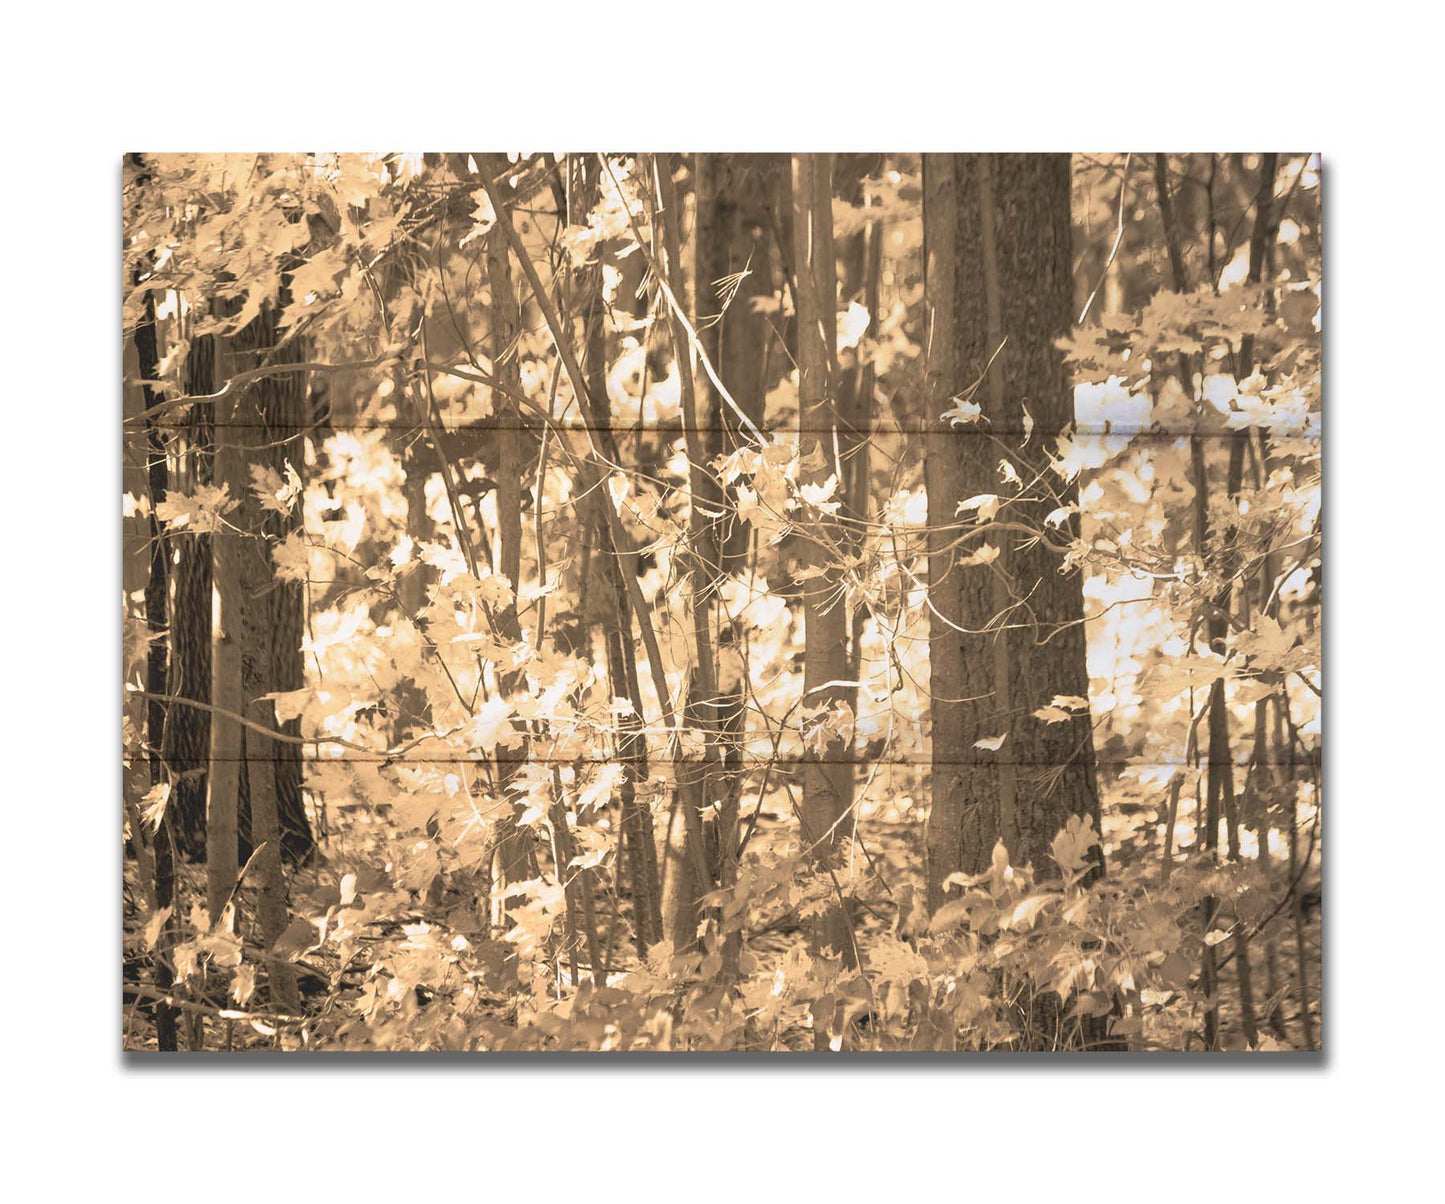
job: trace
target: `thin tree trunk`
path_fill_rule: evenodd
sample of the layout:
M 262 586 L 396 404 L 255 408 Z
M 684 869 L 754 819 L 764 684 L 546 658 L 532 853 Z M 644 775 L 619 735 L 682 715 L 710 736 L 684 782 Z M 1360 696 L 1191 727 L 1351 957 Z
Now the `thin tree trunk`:
M 244 706 L 241 665 L 241 643 L 243 636 L 243 534 L 235 527 L 240 515 L 232 510 L 212 537 L 215 604 L 212 636 L 210 702 L 216 709 L 210 720 L 206 820 L 207 892 L 211 923 L 215 925 L 234 886 L 238 872 L 238 825 L 240 782 L 243 754 L 243 728 L 233 716 L 243 714 Z M 243 452 L 236 439 L 237 421 L 242 413 L 238 403 L 230 403 L 217 417 L 217 449 L 214 466 L 215 482 L 234 501 L 245 497 L 248 484 Z
M 238 549 L 240 619 L 239 645 L 242 715 L 269 730 L 277 730 L 274 705 L 262 695 L 298 686 L 294 679 L 278 681 L 278 665 L 289 663 L 292 641 L 299 658 L 301 632 L 291 624 L 289 600 L 275 597 L 281 586 L 274 578 L 266 520 L 258 498 L 246 480 L 241 505 L 231 516 L 241 531 Z M 294 1011 L 298 1005 L 295 972 L 290 962 L 271 951 L 288 925 L 287 892 L 283 862 L 282 790 L 287 788 L 287 773 L 277 752 L 277 742 L 250 728 L 242 730 L 243 766 L 259 884 L 258 919 L 268 972 L 272 1005 Z M 218 444 L 233 444 L 242 462 L 236 466 L 237 477 L 248 477 L 252 465 L 269 461 L 268 453 L 287 435 L 298 394 L 304 395 L 304 375 L 290 374 L 260 380 L 239 395 L 231 428 L 218 432 Z M 260 358 L 276 353 L 276 311 L 269 306 L 231 341 L 233 355 Z
M 630 537 L 611 507 L 603 504 L 596 509 L 602 515 L 613 550 L 619 559 L 620 576 L 631 606 L 638 617 L 638 629 L 648 657 L 650 673 L 665 727 L 671 729 L 674 769 L 679 780 L 685 776 L 679 726 L 666 681 L 660 644 L 647 617 L 647 604 L 637 580 L 637 554 Z M 522 243 L 495 183 L 483 172 L 482 183 L 527 281 L 533 298 L 548 329 L 568 379 L 589 414 L 604 413 L 605 400 L 594 397 L 566 329 Z M 574 462 L 584 494 L 593 494 L 610 468 L 598 455 L 595 434 L 587 432 L 591 452 L 585 457 L 576 455 L 563 445 L 564 453 Z M 700 881 L 706 879 L 707 872 L 700 840 L 688 842 L 693 851 L 690 862 Z
M 999 555 L 989 570 L 990 607 L 997 627 L 992 639 L 994 705 L 1005 731 L 1015 722 L 1011 668 L 1014 658 L 1010 654 L 1010 602 L 1013 555 L 1006 539 L 999 540 Z M 978 184 L 979 239 L 982 255 L 987 346 L 993 348 L 1004 347 L 1004 337 L 997 229 L 998 209 L 989 154 L 975 156 Z M 1018 813 L 1018 775 L 1014 760 L 1020 740 L 1014 750 L 1004 749 L 998 764 L 998 833 L 1011 852 L 1021 853 Z M 990 415 L 1004 415 L 1007 407 L 1001 363 L 990 352 L 992 359 L 985 371 L 985 391 Z
M 710 868 L 705 881 L 700 881 L 693 867 L 702 859 L 688 846 L 704 838 L 703 814 L 718 790 L 718 689 L 712 634 L 712 604 L 720 572 L 718 538 L 715 522 L 707 513 L 721 511 L 721 495 L 708 467 L 710 458 L 700 423 L 689 336 L 675 305 L 667 306 L 673 351 L 681 385 L 681 410 L 689 470 L 689 557 L 694 663 L 687 707 L 689 725 L 703 734 L 702 757 L 684 761 L 685 777 L 679 780 L 679 813 L 669 834 L 669 866 L 664 912 L 675 949 L 684 949 L 696 942 L 699 898 L 716 885 Z M 653 214 L 654 230 L 660 234 L 669 286 L 679 302 L 684 294 L 679 229 L 681 208 L 672 179 L 670 155 L 653 159 L 658 204 Z
M 925 289 L 926 304 L 925 349 L 927 367 L 925 473 L 928 506 L 930 623 L 931 804 L 926 829 L 927 908 L 931 916 L 944 904 L 944 879 L 961 868 L 968 795 L 960 754 L 965 747 L 966 718 L 963 701 L 967 674 L 962 636 L 957 575 L 953 545 L 964 480 L 963 441 L 940 415 L 951 407 L 950 396 L 962 387 L 956 368 L 955 276 L 957 236 L 957 186 L 953 154 L 928 154 L 923 157 Z
M 143 599 L 150 642 L 147 655 L 146 690 L 151 695 L 146 708 L 146 739 L 149 752 L 150 779 L 153 786 L 165 781 L 161 751 L 164 741 L 165 708 L 158 698 L 166 689 L 167 567 L 167 541 L 155 514 L 155 504 L 164 501 L 168 487 L 168 471 L 163 438 L 154 420 L 146 419 L 147 483 L 150 496 L 150 568 Z M 159 909 L 173 907 L 175 900 L 175 849 L 170 818 L 163 815 L 154 839 L 155 906 Z M 134 333 L 139 373 L 143 382 L 155 379 L 158 360 L 158 341 L 153 295 L 147 292 L 142 323 Z M 162 997 L 154 1006 L 158 1049 L 164 1053 L 177 1050 L 177 1030 L 175 1010 Z M 164 996 L 174 982 L 169 950 L 175 940 L 167 938 L 155 961 L 156 986 Z M 144 384 L 141 391 L 146 409 L 162 400 L 157 391 Z M 168 920 L 165 936 L 174 939 L 175 927 Z
M 840 457 L 843 473 L 839 486 L 849 555 L 861 556 L 867 542 L 875 373 L 872 359 L 862 340 L 850 351 L 851 361 L 843 366 L 839 383 Z M 876 335 L 879 316 L 882 226 L 880 222 L 869 222 L 845 240 L 841 256 L 843 270 L 842 299 L 846 307 L 860 302 L 868 316 L 867 335 Z M 882 155 L 847 155 L 840 160 L 842 199 L 853 205 L 866 204 L 865 182 L 881 165 Z M 862 638 L 867 608 L 861 603 L 846 614 L 849 632 L 848 681 L 861 679 Z M 856 715 L 858 687 L 851 687 L 846 699 Z
M 1289 867 L 1291 884 L 1291 913 L 1295 937 L 1297 964 L 1297 996 L 1304 1046 L 1308 1051 L 1316 1048 L 1313 1020 L 1310 1010 L 1309 967 L 1305 914 L 1298 883 L 1302 875 L 1298 845 L 1299 819 L 1299 805 L 1297 798 L 1292 802 L 1289 847 Z M 1291 763 L 1294 759 L 1294 734 L 1291 730 Z
M 513 590 L 513 602 L 499 611 L 497 621 L 501 635 L 517 643 L 522 637 L 515 599 L 520 588 L 522 479 L 526 469 L 522 416 L 516 403 L 494 390 L 494 406 L 499 416 L 498 432 L 499 454 L 496 501 L 499 535 L 500 570 Z M 509 245 L 501 228 L 495 225 L 486 236 L 487 275 L 491 299 L 490 315 L 492 371 L 504 387 L 517 394 L 521 389 L 516 343 L 521 328 L 521 317 L 511 277 Z M 524 808 L 517 802 L 510 818 L 501 819 L 496 847 L 496 885 L 503 895 L 508 887 L 527 878 L 528 832 L 516 822 Z M 497 766 L 499 789 L 504 793 L 526 755 L 525 744 L 519 756 L 509 750 Z M 500 675 L 499 686 L 504 698 L 515 693 L 523 683 L 523 670 Z M 505 156 L 488 155 L 483 158 L 484 169 L 496 174 L 505 169 Z M 559 879 L 565 876 L 564 866 L 558 866 Z M 539 485 L 538 507 L 542 504 Z
M 171 592 L 167 692 L 170 696 L 210 701 L 213 594 L 211 534 L 186 531 L 172 539 L 173 582 Z M 171 704 L 166 710 L 163 755 L 172 775 L 173 789 L 168 811 L 177 842 L 190 858 L 205 856 L 207 774 L 210 740 L 210 713 L 199 708 Z M 177 436 L 178 488 L 188 494 L 213 483 L 211 406 L 196 406 Z M 188 394 L 201 395 L 216 391 L 215 339 L 206 337 L 193 341 L 186 359 L 186 386 Z
M 831 476 L 841 489 L 843 476 L 836 456 L 840 426 L 836 400 L 836 267 L 833 244 L 831 155 L 799 154 L 792 159 L 793 243 L 796 255 L 796 302 L 798 330 L 800 486 L 825 484 Z M 814 574 L 801 582 L 805 628 L 804 673 L 805 706 L 830 709 L 836 701 L 846 701 L 848 688 L 834 683 L 846 681 L 848 650 L 842 576 L 838 563 L 842 552 L 840 525 L 820 510 L 800 539 L 802 568 Z M 832 730 L 818 750 L 805 755 L 800 817 L 803 843 L 810 857 L 831 869 L 839 842 L 839 826 L 853 801 L 854 773 L 850 724 L 842 731 Z M 819 919 L 813 931 L 814 948 L 831 948 L 849 961 L 853 960 L 846 919 L 840 904 L 833 904 Z
M 1262 154 L 1256 191 L 1256 221 L 1251 235 L 1248 282 L 1256 285 L 1272 274 L 1273 253 L 1282 213 L 1273 196 L 1279 157 L 1273 153 Z M 1268 800 L 1277 788 L 1275 758 L 1281 750 L 1270 751 L 1271 723 L 1269 713 L 1271 700 L 1282 715 L 1288 707 L 1288 697 L 1282 690 L 1272 699 L 1260 699 L 1256 705 L 1256 742 L 1252 756 L 1257 776 L 1262 773 L 1266 782 L 1264 799 L 1250 799 L 1250 782 L 1246 778 L 1246 804 L 1252 802 L 1257 818 L 1259 858 L 1263 866 L 1270 862 Z M 1272 931 L 1265 939 L 1266 986 L 1272 1002 L 1278 989 L 1279 972 L 1277 948 Z M 1260 615 L 1269 611 L 1273 576 L 1273 558 L 1266 555 L 1260 567 L 1259 589 Z M 1241 340 L 1237 377 L 1242 380 L 1253 374 L 1257 349 L 1254 336 L 1246 336 Z M 1258 436 L 1254 479 L 1256 487 L 1263 487 L 1267 466 L 1267 441 L 1262 431 Z M 1288 1030 L 1280 1007 L 1272 1005 L 1267 1019 L 1275 1035 L 1285 1040 Z M 1241 936 L 1238 948 L 1242 976 L 1247 972 L 1248 940 Z M 1307 1011 L 1302 1020 L 1307 1046 L 1311 1039 Z M 1274 311 L 1272 293 L 1265 297 L 1266 310 L 1272 315 Z M 1246 449 L 1243 439 L 1235 439 L 1241 460 Z M 1301 984 L 1307 970 L 1301 961 Z
M 602 618 L 608 679 L 613 696 L 626 698 L 632 705 L 632 713 L 618 717 L 617 753 L 626 770 L 618 788 L 619 811 L 632 913 L 634 943 L 640 956 L 663 938 L 662 894 L 652 816 L 637 800 L 636 784 L 648 776 L 648 757 L 642 717 L 643 710 L 632 630 L 632 609 L 622 574 L 626 570 L 610 533 L 607 516 L 600 508 L 611 503 L 594 490 L 593 520 L 601 562 L 598 575 L 602 593 L 597 612 Z M 623 464 L 613 422 L 607 388 L 606 331 L 601 264 L 586 271 L 580 290 L 586 299 L 585 361 L 588 413 L 591 430 L 608 463 Z M 570 162 L 579 199 L 575 205 L 577 218 L 585 218 L 600 195 L 600 165 L 594 156 L 577 156 Z
M 769 323 L 757 303 L 773 296 L 773 245 L 771 205 L 777 178 L 786 161 L 780 156 L 699 154 L 695 158 L 696 237 L 695 324 L 705 351 L 731 396 L 755 427 L 762 424 L 768 373 Z M 730 888 L 737 880 L 739 799 L 744 772 L 745 719 L 741 621 L 727 620 L 717 624 L 718 693 L 714 710 L 723 765 L 714 794 L 718 804 L 716 854 L 712 869 L 720 888 Z M 708 380 L 699 379 L 699 419 L 709 461 L 742 445 L 742 425 Z M 750 541 L 749 525 L 738 520 L 731 505 L 709 506 L 722 514 L 715 524 L 719 575 L 743 571 Z M 731 974 L 741 953 L 741 932 L 726 935 L 725 956 Z

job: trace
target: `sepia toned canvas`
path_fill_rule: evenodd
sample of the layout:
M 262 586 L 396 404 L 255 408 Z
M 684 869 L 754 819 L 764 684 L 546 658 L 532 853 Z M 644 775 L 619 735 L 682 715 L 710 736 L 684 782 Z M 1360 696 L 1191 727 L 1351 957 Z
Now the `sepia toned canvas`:
M 1312 153 L 129 153 L 123 164 L 124 953 L 121 1028 L 125 1051 L 1044 1053 L 1320 1051 L 1322 1040 L 1321 160 Z

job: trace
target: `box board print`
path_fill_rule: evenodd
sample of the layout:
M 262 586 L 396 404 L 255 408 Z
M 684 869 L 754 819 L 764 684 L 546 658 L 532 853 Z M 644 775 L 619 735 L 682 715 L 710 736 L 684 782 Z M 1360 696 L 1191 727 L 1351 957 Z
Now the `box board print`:
M 125 1050 L 417 1051 L 1270 1051 L 1321 1046 L 1320 162 L 1311 154 L 476 154 L 131 154 L 124 169 Z

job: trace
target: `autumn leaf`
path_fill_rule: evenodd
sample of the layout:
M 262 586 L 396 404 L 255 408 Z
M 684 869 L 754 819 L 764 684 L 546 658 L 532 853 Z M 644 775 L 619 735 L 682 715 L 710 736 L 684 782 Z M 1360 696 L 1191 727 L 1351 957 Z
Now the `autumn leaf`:
M 955 397 L 951 399 L 954 403 L 952 407 L 941 414 L 940 418 L 948 421 L 951 425 L 956 426 L 975 423 L 982 417 L 982 407 L 961 397 Z
M 1005 930 L 1026 930 L 1032 926 L 1036 918 L 1045 908 L 1058 899 L 1059 895 L 1051 893 L 1042 893 L 1027 896 L 1018 903 L 1000 923 L 1000 927 Z
M 620 515 L 630 487 L 629 479 L 624 473 L 614 472 L 608 477 L 608 489 L 615 511 Z
M 155 517 L 172 530 L 187 529 L 196 533 L 212 533 L 221 529 L 223 516 L 232 511 L 241 503 L 229 497 L 229 486 L 224 483 L 219 486 L 200 486 L 191 494 L 168 490 L 165 500 L 155 504 Z
M 317 927 L 305 918 L 295 918 L 287 927 L 270 948 L 270 954 L 285 960 L 293 961 L 311 948 L 315 947 L 320 943 Z
M 839 313 L 837 321 L 837 346 L 838 350 L 856 348 L 869 326 L 871 318 L 868 308 L 856 301 L 851 301 L 846 311 Z
M 1068 880 L 1081 874 L 1089 867 L 1089 852 L 1098 842 L 1093 830 L 1093 821 L 1091 816 L 1080 817 L 1076 815 L 1070 817 L 1065 826 L 1054 838 L 1051 844 L 1051 855 Z
M 167 781 L 153 786 L 142 799 L 142 820 L 154 832 L 158 831 L 171 795 L 171 784 Z
M 143 940 L 145 947 L 149 950 L 154 950 L 159 942 L 162 931 L 167 921 L 174 912 L 173 907 L 167 906 L 154 911 L 149 917 L 143 929 Z
M 310 550 L 302 533 L 298 531 L 294 531 L 272 548 L 272 558 L 278 580 L 304 582 L 309 577 Z
M 499 745 L 508 746 L 517 744 L 523 738 L 511 722 L 513 707 L 504 700 L 495 698 L 482 704 L 474 718 L 471 727 L 471 737 L 474 744 L 488 754 L 494 753 Z
M 269 700 L 273 702 L 277 722 L 283 724 L 299 717 L 313 696 L 313 691 L 309 686 L 297 690 L 273 692 L 257 696 L 257 701 Z
M 836 474 L 830 474 L 822 484 L 805 483 L 800 486 L 799 492 L 804 501 L 823 513 L 832 514 L 840 508 L 840 501 L 830 501 L 836 491 L 838 483 Z
M 243 964 L 235 968 L 233 976 L 231 994 L 236 1003 L 244 1007 L 250 1000 L 254 994 L 256 983 L 256 967 L 248 964 Z
M 288 460 L 285 465 L 287 473 L 285 480 L 274 467 L 264 464 L 254 464 L 249 466 L 252 483 L 252 490 L 259 500 L 263 510 L 284 514 L 290 514 L 296 500 L 302 493 L 302 481 Z
M 1088 699 L 1077 696 L 1055 695 L 1051 703 L 1034 711 L 1033 716 L 1051 724 L 1065 721 L 1074 717 L 1074 712 L 1087 712 L 1090 705 Z
M 579 813 L 585 810 L 606 807 L 611 800 L 614 791 L 623 779 L 626 771 L 621 764 L 610 763 L 603 766 L 593 775 L 591 780 L 577 796 L 576 808 Z
M 970 511 L 976 511 L 979 521 L 989 521 L 994 518 L 999 508 L 1000 500 L 996 494 L 979 494 L 960 502 L 957 508 L 957 514 L 963 514 Z

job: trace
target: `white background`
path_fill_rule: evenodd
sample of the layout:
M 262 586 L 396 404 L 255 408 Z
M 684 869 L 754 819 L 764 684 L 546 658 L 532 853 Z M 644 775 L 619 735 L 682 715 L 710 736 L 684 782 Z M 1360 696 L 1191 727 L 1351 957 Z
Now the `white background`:
M 1440 1138 L 1440 617 L 1441 193 L 1438 40 L 1412 18 L 1426 8 L 1379 2 L 1323 19 L 1323 5 L 1017 4 L 1013 20 L 897 0 L 805 10 L 784 3 L 495 5 L 270 3 L 20 8 L 7 17 L 0 241 L 3 571 L 0 984 L 10 1199 L 400 1199 L 543 1197 L 808 1200 L 833 1198 L 1298 1199 L 1371 1189 L 1385 1200 L 1427 1191 Z M 119 291 L 119 159 L 126 150 L 464 149 L 1303 150 L 1324 152 L 1328 634 L 1326 1058 L 1070 1060 L 770 1061 L 646 1063 L 294 1059 L 281 1065 L 194 1061 L 162 1072 L 120 1060 L 118 1033 Z

